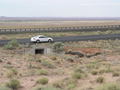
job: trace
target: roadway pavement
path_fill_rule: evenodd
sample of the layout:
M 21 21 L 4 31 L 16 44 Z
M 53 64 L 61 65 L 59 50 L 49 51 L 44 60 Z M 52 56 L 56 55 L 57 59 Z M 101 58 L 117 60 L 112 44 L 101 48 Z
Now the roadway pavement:
M 105 35 L 96 35 L 82 36 L 71 36 L 57 37 L 52 37 L 54 40 L 54 42 L 63 42 L 76 41 L 87 41 L 92 40 L 90 41 L 99 40 L 106 40 L 111 39 L 112 40 L 116 39 L 120 39 L 120 34 L 109 34 Z M 31 43 L 30 42 L 30 38 L 25 38 L 23 39 L 17 39 L 17 41 L 21 44 Z M 4 45 L 8 43 L 10 40 L 0 40 L 0 45 Z

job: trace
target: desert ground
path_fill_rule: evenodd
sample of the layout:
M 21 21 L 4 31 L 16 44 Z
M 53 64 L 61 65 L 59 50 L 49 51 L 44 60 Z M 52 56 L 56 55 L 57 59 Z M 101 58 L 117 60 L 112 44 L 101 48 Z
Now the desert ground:
M 4 21 L 0 21 L 0 29 L 15 29 L 20 28 L 18 29 L 25 28 L 45 28 L 60 27 L 71 27 L 86 26 L 95 26 L 110 25 L 120 25 L 120 21 L 118 20 L 93 20 L 95 21 L 89 20 L 91 21 L 20 21 L 22 22 L 16 21 L 11 21 L 7 22 L 9 21 L 2 22 Z
M 63 43 L 59 42 L 53 43 L 51 44 L 47 43 L 31 45 L 21 45 L 17 42 L 9 43 L 13 46 L 11 47 L 7 47 L 10 45 L 1 46 L 0 49 L 0 90 L 120 90 L 119 83 L 120 85 L 120 48 L 119 43 L 120 45 L 120 40 L 100 40 L 96 41 L 92 41 L 70 42 Z M 30 50 L 35 47 L 42 47 L 42 46 L 51 48 L 52 49 L 51 53 L 45 54 L 36 54 L 30 53 Z M 114 89 L 108 89 L 110 88 L 110 87 Z

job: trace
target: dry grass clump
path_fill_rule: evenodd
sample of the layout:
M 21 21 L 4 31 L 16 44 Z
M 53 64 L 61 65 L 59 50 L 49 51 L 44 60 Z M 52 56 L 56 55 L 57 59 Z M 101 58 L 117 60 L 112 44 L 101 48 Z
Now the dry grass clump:
M 7 77 L 9 78 L 13 78 L 17 76 L 18 74 L 18 73 L 17 69 L 13 68 L 15 69 L 10 69 L 7 73 Z
M 77 85 L 77 81 L 71 78 L 67 78 L 63 79 L 64 80 L 54 82 L 53 85 L 54 87 L 59 88 L 63 90 L 63 89 L 68 90 L 73 90 Z
M 55 56 L 51 56 L 50 59 L 56 61 L 58 58 Z
M 102 85 L 101 85 L 96 88 L 95 90 L 120 90 L 120 85 L 116 83 L 107 83 Z
M 9 69 L 13 68 L 13 65 L 9 64 L 5 64 L 4 67 L 5 68 Z
M 100 69 L 99 72 L 99 74 L 104 74 L 106 71 L 105 67 L 104 69 Z
M 73 78 L 76 79 L 81 79 L 85 77 L 87 77 L 87 75 L 82 69 L 78 68 L 76 69 L 75 69 L 72 75 Z
M 93 75 L 97 75 L 98 73 L 98 71 L 96 70 L 94 70 L 90 73 Z
M 112 75 L 113 77 L 117 77 L 120 76 L 120 73 L 118 72 L 113 72 Z
M 82 74 L 78 72 L 74 72 L 72 76 L 74 79 L 79 79 L 83 78 L 83 74 Z
M 44 87 L 38 86 L 32 89 L 33 90 L 60 90 L 62 89 L 58 88 L 51 86 L 46 86 Z
M 55 68 L 55 66 L 51 61 L 47 60 L 43 60 L 41 61 L 41 65 L 42 65 L 48 68 Z
M 47 84 L 49 80 L 47 80 L 49 79 L 44 77 L 39 79 L 35 82 L 38 84 L 42 84 L 43 85 Z
M 105 78 L 103 77 L 98 77 L 96 80 L 97 83 L 103 83 L 105 80 Z
M 87 69 L 91 70 L 95 69 L 99 69 L 99 65 L 94 63 L 90 63 L 86 65 Z
M 43 69 L 39 70 L 37 70 L 37 74 L 40 75 L 48 75 L 48 71 Z

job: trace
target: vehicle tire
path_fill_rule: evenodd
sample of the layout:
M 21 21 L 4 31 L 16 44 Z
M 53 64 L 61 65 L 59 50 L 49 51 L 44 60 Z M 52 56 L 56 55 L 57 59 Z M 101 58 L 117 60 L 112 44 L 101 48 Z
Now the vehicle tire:
M 50 39 L 47 41 L 50 43 L 53 41 Z
M 40 43 L 40 40 L 37 40 L 36 43 Z

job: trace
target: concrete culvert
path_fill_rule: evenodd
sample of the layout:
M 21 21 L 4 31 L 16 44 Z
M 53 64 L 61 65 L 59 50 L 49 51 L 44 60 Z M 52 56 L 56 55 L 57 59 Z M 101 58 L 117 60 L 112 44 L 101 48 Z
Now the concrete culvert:
M 44 49 L 35 49 L 35 54 L 44 54 Z

